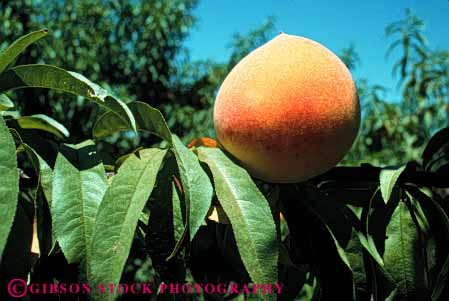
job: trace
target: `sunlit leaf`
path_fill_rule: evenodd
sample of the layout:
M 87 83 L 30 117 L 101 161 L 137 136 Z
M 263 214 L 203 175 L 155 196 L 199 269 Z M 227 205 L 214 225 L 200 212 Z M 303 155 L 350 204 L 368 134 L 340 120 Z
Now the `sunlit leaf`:
M 204 222 L 208 211 L 210 207 L 213 193 L 213 187 L 205 171 L 203 170 L 197 157 L 193 152 L 183 145 L 181 141 L 176 135 L 172 135 L 172 150 L 176 158 L 177 163 L 187 210 L 186 224 L 183 236 L 184 238 L 187 234 L 187 230 L 191 241 L 193 239 L 199 228 Z M 181 239 L 176 246 L 174 252 L 170 257 L 174 255 L 179 248 L 183 239 Z
M 37 88 L 46 88 L 69 93 L 81 96 L 93 101 L 99 105 L 112 112 L 126 124 L 128 125 L 131 130 L 136 130 L 136 124 L 133 116 L 126 104 L 96 84 L 90 81 L 80 74 L 49 65 L 33 64 L 35 65 L 22 65 L 9 69 L 4 73 L 0 75 L 0 92 L 17 89 L 34 87 Z
M 380 188 L 384 202 L 387 204 L 390 198 L 393 191 L 394 186 L 395 186 L 398 179 L 407 166 L 406 165 L 396 168 L 383 168 L 380 172 L 379 178 L 380 184 Z
M 277 242 L 276 229 L 268 202 L 252 180 L 247 171 L 233 163 L 219 148 L 210 148 L 200 147 L 197 149 L 199 158 L 208 165 L 213 175 L 217 197 L 231 224 L 241 258 L 252 280 L 257 283 L 269 283 L 276 282 L 277 276 L 277 263 L 279 254 Z
M 14 107 L 14 103 L 4 94 L 0 94 L 0 111 L 2 111 L 10 109 Z
M 80 170 L 74 166 L 61 154 L 59 154 L 54 167 L 52 191 L 53 199 L 51 204 L 51 208 L 53 227 L 59 244 L 68 262 L 73 263 L 78 262 L 84 264 L 89 275 L 89 268 L 91 261 L 90 247 L 95 220 L 101 200 L 103 199 L 107 186 L 104 167 L 101 163 L 88 169 Z
M 30 45 L 48 34 L 48 30 L 44 29 L 44 30 L 35 31 L 21 37 L 11 44 L 7 49 L 0 53 L 0 74 L 12 63 L 13 63 L 17 56 L 18 56 Z
M 142 102 L 135 101 L 128 104 L 128 106 L 135 118 L 137 129 L 141 131 L 146 131 L 154 134 L 170 142 L 171 140 L 171 133 L 162 114 L 158 109 L 154 108 L 147 104 Z M 106 112 L 97 119 L 93 129 L 93 135 L 97 140 L 111 135 L 116 132 L 130 130 L 130 126 L 116 115 L 111 112 Z
M 94 285 L 103 284 L 118 284 L 130 250 L 137 224 L 141 213 L 153 189 L 159 169 L 167 151 L 154 148 L 140 151 L 140 158 L 135 155 L 130 156 L 121 166 L 108 189 L 100 205 L 96 219 L 92 237 L 91 254 L 92 254 L 90 283 Z M 94 300 L 103 300 L 104 296 L 95 294 Z
M 52 118 L 42 114 L 37 114 L 35 115 L 27 116 L 23 116 L 17 119 L 17 121 L 20 127 L 26 129 L 36 129 L 46 131 L 51 133 L 61 138 L 66 138 L 70 135 L 67 129 L 61 124 Z

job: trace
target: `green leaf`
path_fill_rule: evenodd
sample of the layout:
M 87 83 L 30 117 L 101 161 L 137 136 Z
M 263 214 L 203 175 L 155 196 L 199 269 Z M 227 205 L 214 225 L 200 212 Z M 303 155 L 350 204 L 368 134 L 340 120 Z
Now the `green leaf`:
M 394 289 L 393 289 L 389 295 L 385 300 L 386 301 L 395 301 L 396 299 L 397 293 L 398 295 L 398 289 L 396 288 Z
M 185 231 L 184 226 L 182 208 L 182 206 L 180 198 L 178 192 L 174 183 L 172 183 L 172 197 L 173 219 L 173 223 L 174 235 L 175 239 L 177 242 L 181 240 L 183 232 Z
M 379 242 L 382 234 L 382 241 L 384 240 L 383 235 L 385 228 L 383 219 L 384 219 L 386 211 L 384 202 L 379 203 L 383 201 L 379 199 L 379 195 L 380 187 L 378 187 L 373 193 L 368 203 L 368 205 L 365 209 L 367 212 L 364 216 L 366 215 L 366 220 L 364 220 L 366 237 L 367 249 L 368 251 L 373 257 L 382 267 L 384 263 L 383 260 L 378 258 L 380 256 L 379 253 L 378 246 L 376 245 L 376 241 Z M 362 238 L 361 242 L 364 246 L 365 242 Z M 380 222 L 382 217 L 382 224 Z
M 19 171 L 17 165 L 16 150 L 14 141 L 8 129 L 2 116 L 0 116 L 0 222 L 0 257 L 1 257 L 7 241 L 13 222 L 17 207 L 19 188 Z
M 23 146 L 26 152 L 28 157 L 33 165 L 37 175 L 39 176 L 39 184 L 42 186 L 44 194 L 49 206 L 51 207 L 52 195 L 52 190 L 53 172 L 51 168 L 45 160 L 31 147 L 27 143 L 22 143 Z
M 423 211 L 423 209 L 417 199 L 409 191 L 405 190 L 405 194 L 408 198 L 410 201 L 411 209 L 416 223 L 423 235 L 423 236 L 427 237 L 430 236 L 430 232 L 431 232 L 429 223 Z
M 389 297 L 396 287 L 396 286 L 392 277 L 385 268 L 385 263 L 379 255 L 384 253 L 385 234 L 390 218 L 391 213 L 389 210 L 390 207 L 396 207 L 398 200 L 398 194 L 391 195 L 388 205 L 384 202 L 380 191 L 380 187 L 378 184 L 377 187 L 372 194 L 367 204 L 363 209 L 361 216 L 361 220 L 364 227 L 363 231 L 365 240 L 359 236 L 362 244 L 371 256 L 372 257 L 367 257 L 367 275 L 371 275 L 371 283 L 374 300 L 378 301 L 382 301 Z
M 208 165 L 212 173 L 214 180 L 216 193 L 219 201 L 231 223 L 237 246 L 243 262 L 253 282 L 258 283 L 272 283 L 276 282 L 277 276 L 277 266 L 279 251 L 277 240 L 276 228 L 274 222 L 268 202 L 252 180 L 246 170 L 235 164 L 218 148 L 211 148 L 199 147 L 197 149 L 199 158 Z
M 360 236 L 357 230 L 353 229 L 351 239 L 345 249 L 345 252 L 351 267 L 356 291 L 356 295 L 360 300 L 369 299 L 369 289 L 367 277 L 367 274 L 365 270 L 365 265 L 363 255 L 363 247 L 360 241 Z
M 17 119 L 17 121 L 20 127 L 26 129 L 36 129 L 46 131 L 55 135 L 60 138 L 66 138 L 70 135 L 68 130 L 61 124 L 52 118 L 42 114 L 37 114 L 35 115 L 27 116 L 23 116 Z
M 91 100 L 110 111 L 123 121 L 131 130 L 136 130 L 136 126 L 134 118 L 131 112 L 124 102 L 115 97 L 107 91 L 78 73 L 73 72 L 49 65 L 34 64 L 32 65 L 22 65 L 12 68 L 0 75 L 0 92 L 9 90 L 34 87 L 37 88 L 46 88 L 69 93 L 81 96 Z
M 449 146 L 449 127 L 447 127 L 434 134 L 428 143 L 424 151 L 422 156 L 423 160 L 423 166 L 425 170 L 429 170 L 431 168 L 432 162 L 439 158 L 442 154 L 444 149 L 446 149 L 446 157 L 448 152 L 447 150 Z
M 135 101 L 127 104 L 135 118 L 137 129 L 143 131 L 147 131 L 160 137 L 171 143 L 171 133 L 162 114 L 158 109 L 154 108 L 147 104 L 142 102 Z M 93 137 L 96 139 L 101 139 L 111 135 L 116 132 L 130 130 L 130 126 L 111 112 L 106 112 L 97 119 L 93 129 Z
M 176 158 L 187 210 L 186 224 L 183 236 L 184 238 L 189 230 L 189 238 L 192 240 L 205 219 L 208 211 L 210 207 L 213 194 L 213 188 L 208 176 L 202 168 L 196 155 L 183 144 L 177 136 L 172 135 L 172 150 Z M 178 250 L 183 239 L 181 239 L 176 246 L 174 251 L 170 257 Z
M 14 103 L 4 94 L 0 94 L 0 111 L 8 110 L 9 109 L 14 107 Z
M 438 195 L 434 195 L 430 189 L 413 185 L 408 185 L 407 194 L 411 194 L 410 198 L 416 198 L 421 206 L 423 213 L 427 219 L 432 237 L 432 241 L 434 244 L 435 251 L 430 254 L 431 258 L 429 258 L 430 263 L 429 265 L 432 288 L 432 300 L 435 301 L 439 300 L 445 289 L 448 290 L 447 281 L 449 274 L 449 247 L 448 243 L 449 239 L 449 218 L 446 212 L 441 206 L 439 201 L 443 202 Z
M 345 207 L 348 208 L 347 215 L 353 222 L 355 229 L 353 229 L 352 237 L 357 236 L 359 242 L 364 249 L 369 253 L 379 266 L 383 267 L 383 260 L 376 247 L 373 239 L 371 235 L 365 235 L 363 228 L 362 218 L 363 210 L 362 208 L 349 205 Z M 354 238 L 350 239 L 353 240 Z M 373 195 L 370 196 L 373 197 Z
M 400 201 L 394 211 L 391 218 L 390 222 L 387 227 L 384 256 L 385 268 L 394 280 L 397 286 L 397 295 L 400 300 L 424 300 L 426 287 L 424 259 L 421 252 L 419 232 L 411 214 L 405 203 Z
M 380 188 L 383 199 L 385 203 L 386 204 L 387 204 L 391 196 L 394 186 L 395 186 L 398 179 L 407 166 L 405 164 L 404 166 L 391 168 L 383 168 L 380 172 L 379 178 L 380 184 Z
M 53 200 L 51 205 L 51 209 L 53 228 L 60 246 L 66 258 L 69 263 L 81 262 L 86 267 L 86 271 L 89 276 L 89 267 L 91 260 L 90 248 L 95 220 L 100 203 L 106 191 L 107 185 L 104 167 L 101 163 L 91 168 L 80 171 L 67 160 L 62 154 L 58 154 L 55 165 L 53 175 Z
M 391 300 L 392 296 L 395 296 L 396 292 L 396 286 L 393 279 L 385 269 L 385 268 L 375 263 L 374 259 L 371 257 L 366 257 L 366 263 L 365 267 L 366 271 L 366 274 L 370 280 L 371 289 L 373 296 L 373 300 L 378 301 Z
M 384 266 L 384 263 L 382 258 L 378 252 L 377 247 L 376 249 L 375 245 L 371 235 L 370 238 L 369 240 L 364 234 L 359 231 L 357 231 L 357 235 L 361 244 L 368 252 L 373 258 L 376 262 L 378 264 L 382 267 Z
M 152 148 L 139 151 L 140 158 L 135 155 L 131 156 L 122 164 L 107 190 L 99 209 L 94 229 L 91 250 L 92 257 L 91 266 L 91 277 L 89 281 L 92 285 L 118 283 L 131 247 L 139 217 L 153 189 L 160 166 L 166 154 L 166 150 Z M 96 300 L 103 300 L 104 296 L 95 296 Z
M 434 155 L 427 165 L 425 167 L 426 171 L 431 172 L 443 174 L 445 175 L 449 169 L 449 143 L 447 143 L 436 153 Z
M 3 111 L 0 110 L 0 116 L 2 116 L 6 118 L 6 117 L 15 118 L 15 119 L 20 118 L 21 115 L 19 111 L 15 110 L 11 110 Z
M 12 63 L 13 63 L 17 56 L 21 53 L 31 44 L 40 39 L 48 34 L 48 30 L 44 29 L 44 30 L 35 31 L 23 36 L 18 39 L 13 43 L 5 50 L 0 54 L 0 74 Z

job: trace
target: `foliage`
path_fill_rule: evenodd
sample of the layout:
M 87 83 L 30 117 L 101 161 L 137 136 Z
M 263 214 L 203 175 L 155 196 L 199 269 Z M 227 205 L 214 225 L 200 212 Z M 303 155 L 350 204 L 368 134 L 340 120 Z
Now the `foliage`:
M 47 62 L 73 70 L 100 84 L 108 86 L 126 102 L 137 99 L 156 106 L 175 101 L 176 93 L 172 87 L 172 76 L 176 67 L 174 63 L 176 58 L 182 50 L 182 43 L 194 21 L 191 11 L 196 5 L 196 0 L 153 1 L 65 0 L 40 0 L 34 1 L 9 0 L 0 2 L 0 22 L 2 26 L 0 30 L 0 49 L 5 49 L 8 42 L 16 39 L 20 36 L 43 26 L 49 29 L 51 35 L 23 53 L 18 60 L 17 64 L 42 63 Z M 81 142 L 87 135 L 98 112 L 95 106 L 90 106 L 81 98 L 38 90 L 20 91 L 18 99 L 30 99 L 18 103 L 21 113 L 27 115 L 41 113 L 54 117 L 70 130 L 72 143 Z
M 245 298 L 293 300 L 299 295 L 308 300 L 334 300 L 336 295 L 343 300 L 444 300 L 448 299 L 449 241 L 449 208 L 447 195 L 449 163 L 449 128 L 442 128 L 448 113 L 432 114 L 441 105 L 447 105 L 447 53 L 427 50 L 421 56 L 420 22 L 410 14 L 407 19 L 388 28 L 388 35 L 411 33 L 400 36 L 404 54 L 399 63 L 405 102 L 392 103 L 382 99 L 382 87 L 371 86 L 361 79 L 358 85 L 364 112 L 364 124 L 358 141 L 346 162 L 369 161 L 374 164 L 395 160 L 400 166 L 377 167 L 367 164 L 357 167 L 337 167 L 322 175 L 303 183 L 276 185 L 254 179 L 226 153 L 212 144 L 199 141 L 188 148 L 170 128 L 179 126 L 182 133 L 192 126 L 171 115 L 198 112 L 209 116 L 216 87 L 235 62 L 264 40 L 272 24 L 243 36 L 236 35 L 232 63 L 198 62 L 172 73 L 169 85 L 178 101 L 160 106 L 161 111 L 145 102 L 126 100 L 102 87 L 105 80 L 114 86 L 124 84 L 108 77 L 112 70 L 95 70 L 95 66 L 71 65 L 69 50 L 67 62 L 54 61 L 69 69 L 96 73 L 89 76 L 42 63 L 46 54 L 34 54 L 36 61 L 23 62 L 19 54 L 34 49 L 32 43 L 50 51 L 54 47 L 44 42 L 47 31 L 30 32 L 14 43 L 2 44 L 0 55 L 0 209 L 0 300 L 8 299 L 6 287 L 11 278 L 29 279 L 29 283 L 89 283 L 93 288 L 89 300 L 168 298 L 156 292 L 161 283 L 234 283 L 241 286 L 247 283 L 283 283 L 282 294 L 247 296 Z M 76 94 L 72 100 L 80 111 L 101 109 L 101 114 L 87 115 L 67 126 L 46 115 L 14 111 L 14 105 L 29 103 L 23 90 L 42 95 L 41 87 L 62 93 L 44 95 L 45 102 Z M 39 6 L 26 1 L 22 7 L 15 1 L 0 3 L 8 18 L 18 16 L 21 22 L 5 23 L 9 29 L 23 30 L 24 24 L 45 20 L 45 14 L 33 21 L 27 20 Z M 114 289 L 108 294 L 101 294 L 94 285 L 133 283 L 137 277 L 153 283 L 151 296 L 127 294 Z M 125 136 L 151 139 L 151 143 L 135 139 L 139 147 L 122 155 L 104 147 L 103 141 L 121 133 Z M 232 293 L 221 294 L 203 292 L 202 296 L 185 294 L 177 297 L 188 299 L 244 298 Z M 94 16 L 105 12 L 91 1 L 67 2 L 70 10 L 86 5 Z M 100 55 L 100 48 L 69 41 L 63 45 Z M 153 5 L 158 13 L 177 2 L 142 2 L 142 10 Z M 342 57 L 354 68 L 358 60 L 353 47 L 344 51 Z M 135 264 L 151 264 L 155 271 L 134 273 Z M 94 27 L 79 24 L 75 38 Z M 31 241 L 38 242 L 38 254 L 30 256 Z M 89 22 L 99 22 L 107 28 L 107 19 L 86 17 Z M 105 1 L 125 10 L 133 6 Z M 119 51 L 138 51 L 120 43 Z M 138 92 L 126 85 L 124 96 Z M 108 63 L 106 57 L 97 58 L 94 63 Z M 84 120 L 84 130 L 72 136 Z M 52 20 L 60 20 L 56 9 Z M 49 296 L 29 293 L 34 298 Z M 199 134 L 209 126 L 196 128 Z M 78 298 L 71 293 L 63 298 Z M 128 62 L 140 62 L 136 56 Z
M 370 85 L 367 81 L 362 79 L 358 81 L 359 96 L 362 104 L 363 120 L 359 137 L 350 153 L 346 157 L 345 163 L 352 164 L 364 161 L 368 161 L 374 164 L 399 164 L 405 161 L 418 159 L 430 137 L 438 130 L 448 125 L 449 83 L 449 52 L 445 50 L 432 50 L 427 47 L 423 31 L 424 22 L 407 9 L 405 18 L 389 25 L 385 30 L 387 38 L 394 38 L 387 52 L 387 56 L 400 52 L 400 57 L 393 67 L 393 73 L 399 75 L 399 86 L 402 92 L 402 98 L 399 102 L 385 99 L 386 88 L 378 85 Z M 348 66 L 354 68 L 354 62 L 357 62 L 357 54 L 346 51 L 343 56 Z

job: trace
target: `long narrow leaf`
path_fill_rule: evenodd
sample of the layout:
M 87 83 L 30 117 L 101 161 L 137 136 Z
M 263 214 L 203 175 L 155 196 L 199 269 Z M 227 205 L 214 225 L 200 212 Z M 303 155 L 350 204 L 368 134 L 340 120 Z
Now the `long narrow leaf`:
M 14 103 L 4 94 L 0 94 L 0 111 L 3 111 L 14 107 Z
M 397 181 L 402 173 L 405 169 L 406 165 L 396 168 L 385 168 L 380 171 L 379 179 L 380 183 L 380 188 L 383 199 L 385 203 L 386 204 L 387 204 L 390 198 Z
M 91 248 L 92 259 L 90 283 L 96 287 L 99 284 L 118 284 L 130 250 L 137 224 L 141 213 L 153 189 L 160 166 L 166 154 L 166 150 L 152 148 L 139 151 L 139 157 L 132 155 L 126 159 L 113 179 L 100 205 L 95 223 Z M 104 296 L 94 294 L 93 300 L 103 300 Z
M 213 175 L 216 193 L 219 201 L 229 219 L 232 226 L 238 249 L 244 264 L 252 280 L 257 283 L 271 283 L 276 282 L 277 276 L 277 265 L 279 253 L 277 242 L 276 229 L 268 202 L 252 180 L 247 171 L 233 163 L 219 148 L 210 148 L 200 147 L 197 149 L 199 158 L 208 165 Z
M 22 65 L 9 69 L 4 73 L 0 75 L 0 92 L 17 89 L 26 88 L 46 88 L 69 93 L 81 96 L 93 101 L 111 111 L 133 130 L 136 130 L 135 120 L 131 112 L 124 102 L 115 97 L 106 90 L 93 83 L 83 76 L 77 73 L 69 71 L 51 65 L 33 64 L 31 65 Z
M 139 101 L 135 101 L 128 104 L 129 108 L 133 114 L 136 122 L 137 129 L 141 131 L 147 131 L 156 135 L 170 142 L 171 142 L 171 134 L 166 122 L 162 114 L 158 109 L 154 108 L 147 104 Z M 106 112 L 97 119 L 93 129 L 93 136 L 96 139 L 100 139 L 109 136 L 116 132 L 130 130 L 129 124 L 126 123 L 111 112 Z
M 90 247 L 95 219 L 101 201 L 105 193 L 107 186 L 104 167 L 101 163 L 91 168 L 80 171 L 67 160 L 62 154 L 58 154 L 53 173 L 53 199 L 51 207 L 53 226 L 57 239 L 62 250 L 69 263 L 82 262 L 88 270 L 91 258 L 90 253 Z
M 0 222 L 0 258 L 2 254 L 8 238 L 9 233 L 11 229 L 17 207 L 19 188 L 19 173 L 17 165 L 16 151 L 14 141 L 8 129 L 2 116 L 0 116 Z
M 48 30 L 44 29 L 44 30 L 35 31 L 28 34 L 19 38 L 4 51 L 0 55 L 0 75 L 15 59 L 19 55 L 30 45 L 48 34 Z
M 70 135 L 68 130 L 61 124 L 52 118 L 42 114 L 38 114 L 34 115 L 28 116 L 23 116 L 17 119 L 17 121 L 20 127 L 26 129 L 36 129 L 45 131 L 53 134 L 58 137 L 62 138 L 66 138 Z
M 394 211 L 389 224 L 387 228 L 384 257 L 385 268 L 393 278 L 397 286 L 397 294 L 401 300 L 423 300 L 425 289 L 426 291 L 424 261 L 421 255 L 418 229 L 413 220 L 411 213 L 404 202 L 400 201 Z
M 169 258 L 173 256 L 179 248 L 188 231 L 191 240 L 193 239 L 199 228 L 203 223 L 210 207 L 213 194 L 213 188 L 208 176 L 202 168 L 196 155 L 183 144 L 177 136 L 172 135 L 172 150 L 176 158 L 177 162 L 187 209 L 186 226 L 184 229 L 183 237 L 178 242 L 173 253 Z

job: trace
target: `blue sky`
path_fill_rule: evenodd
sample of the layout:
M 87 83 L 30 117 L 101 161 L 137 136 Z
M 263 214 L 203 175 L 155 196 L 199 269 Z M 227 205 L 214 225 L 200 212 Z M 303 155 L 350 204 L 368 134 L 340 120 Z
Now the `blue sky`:
M 239 0 L 201 0 L 195 11 L 198 21 L 186 43 L 191 55 L 192 59 L 205 59 L 210 58 L 220 61 L 226 61 L 231 52 L 228 46 L 233 34 L 237 32 L 245 33 L 260 26 L 270 16 L 274 16 L 276 20 L 275 34 L 280 31 L 291 34 L 307 37 L 317 41 L 337 53 L 342 49 L 354 43 L 361 61 L 353 76 L 357 78 L 364 77 L 372 84 L 382 84 L 390 90 L 388 96 L 395 101 L 399 96 L 396 86 L 396 82 L 391 73 L 392 67 L 395 57 L 385 59 L 385 53 L 389 43 L 384 34 L 385 26 L 404 17 L 406 8 L 411 8 L 416 15 L 425 21 L 426 27 L 425 32 L 429 46 L 433 49 L 449 49 L 449 0 L 378 0 L 374 1 L 358 0 L 337 1 L 327 0 Z

